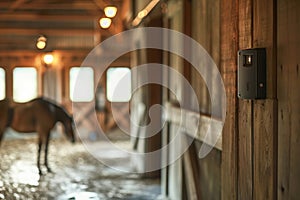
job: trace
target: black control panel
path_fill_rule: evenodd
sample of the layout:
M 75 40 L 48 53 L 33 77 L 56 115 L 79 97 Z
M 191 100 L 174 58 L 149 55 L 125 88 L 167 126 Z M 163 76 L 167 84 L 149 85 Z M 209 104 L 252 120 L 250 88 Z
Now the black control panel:
M 266 99 L 266 48 L 256 48 L 254 49 L 247 49 L 238 51 L 238 98 L 245 99 Z

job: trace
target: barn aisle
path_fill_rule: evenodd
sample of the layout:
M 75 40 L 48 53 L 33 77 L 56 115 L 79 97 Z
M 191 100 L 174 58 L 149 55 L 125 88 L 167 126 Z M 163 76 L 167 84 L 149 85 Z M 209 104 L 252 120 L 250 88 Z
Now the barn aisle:
M 81 143 L 72 144 L 61 138 L 55 138 L 50 142 L 49 159 L 49 164 L 54 172 L 40 177 L 36 166 L 36 151 L 37 149 L 35 137 L 24 139 L 7 139 L 2 142 L 0 149 L 0 155 L 1 159 L 0 166 L 0 199 L 57 199 L 89 199 L 88 196 L 92 199 L 136 199 L 140 200 L 145 199 L 155 199 L 159 196 L 160 190 L 159 179 L 143 179 L 137 174 L 120 172 L 105 166 L 89 154 Z M 128 141 L 118 141 L 121 143 L 128 144 Z

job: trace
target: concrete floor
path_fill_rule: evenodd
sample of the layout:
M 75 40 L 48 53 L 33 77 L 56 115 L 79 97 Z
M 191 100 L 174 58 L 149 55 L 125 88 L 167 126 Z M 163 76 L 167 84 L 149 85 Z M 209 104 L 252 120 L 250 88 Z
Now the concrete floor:
M 80 199 L 129 199 L 134 199 L 138 200 L 149 199 L 155 199 L 159 196 L 160 190 L 160 183 L 158 179 L 142 179 L 138 174 L 121 172 L 105 166 L 89 154 L 81 143 L 72 144 L 62 138 L 55 138 L 51 140 L 49 154 L 49 164 L 54 173 L 48 173 L 39 177 L 36 165 L 37 148 L 36 139 L 33 135 L 32 137 L 25 139 L 4 139 L 0 147 L 0 199 L 39 199 L 43 200 L 50 199 L 60 200 L 67 199 L 73 200 Z M 128 144 L 128 141 L 120 141 L 124 145 Z

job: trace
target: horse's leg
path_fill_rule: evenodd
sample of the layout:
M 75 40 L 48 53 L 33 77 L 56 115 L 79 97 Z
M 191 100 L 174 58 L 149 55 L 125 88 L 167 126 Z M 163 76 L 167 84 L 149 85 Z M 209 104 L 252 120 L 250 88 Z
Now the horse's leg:
M 40 157 L 42 146 L 42 139 L 39 135 L 38 144 L 38 150 L 37 161 L 37 165 L 39 172 L 40 175 L 42 175 L 42 173 L 40 165 Z
M 1 142 L 4 134 L 4 132 L 0 127 L 0 144 L 1 146 Z
M 45 158 L 45 165 L 47 169 L 48 172 L 52 172 L 48 164 L 48 148 L 49 144 L 50 132 L 48 132 L 48 133 L 45 144 L 45 156 L 44 154 Z

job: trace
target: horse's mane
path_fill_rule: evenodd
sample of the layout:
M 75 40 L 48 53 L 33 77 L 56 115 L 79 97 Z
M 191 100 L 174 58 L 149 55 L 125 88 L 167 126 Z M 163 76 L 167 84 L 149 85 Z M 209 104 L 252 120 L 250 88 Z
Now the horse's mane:
M 59 104 L 55 101 L 51 99 L 44 97 L 39 97 L 30 101 L 43 101 L 48 103 L 55 107 L 57 109 L 62 110 L 69 118 L 73 118 L 71 116 L 67 111 L 64 106 L 63 106 Z

